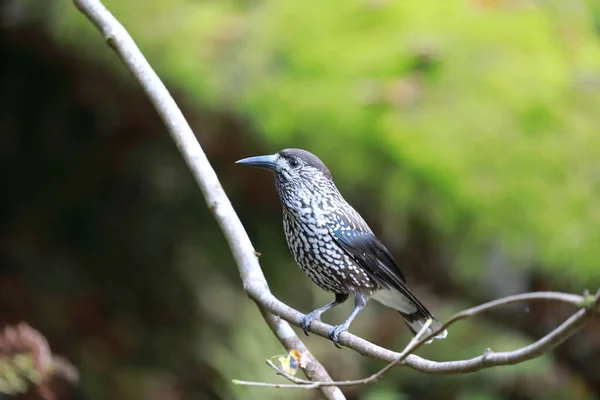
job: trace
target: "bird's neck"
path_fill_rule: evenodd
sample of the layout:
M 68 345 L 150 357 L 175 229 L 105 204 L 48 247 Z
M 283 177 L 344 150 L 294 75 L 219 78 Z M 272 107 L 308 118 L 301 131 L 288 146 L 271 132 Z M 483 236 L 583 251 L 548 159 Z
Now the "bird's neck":
M 326 213 L 333 205 L 344 201 L 333 181 L 329 180 L 305 180 L 294 181 L 277 181 L 277 190 L 281 203 L 285 210 L 293 214 L 302 214 L 312 210 L 321 213 Z

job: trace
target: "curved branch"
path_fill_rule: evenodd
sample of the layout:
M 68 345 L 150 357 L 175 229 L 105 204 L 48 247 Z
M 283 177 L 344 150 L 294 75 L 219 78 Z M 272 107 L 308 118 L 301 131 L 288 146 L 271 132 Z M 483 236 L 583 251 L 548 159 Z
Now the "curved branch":
M 184 116 L 165 86 L 150 65 L 126 30 L 99 0 L 74 0 L 75 5 L 97 28 L 107 42 L 114 50 L 137 80 L 159 114 L 185 160 L 204 196 L 206 202 L 221 228 L 232 252 L 245 287 L 259 285 L 268 289 L 267 283 L 257 260 L 257 256 L 248 236 L 221 185 L 217 176 Z M 279 320 L 264 310 L 260 303 L 257 303 L 267 322 L 279 340 L 286 348 L 292 345 L 307 351 L 299 338 L 285 321 Z M 303 369 L 308 378 L 323 381 L 330 381 L 331 379 L 324 367 L 311 356 L 312 363 Z M 340 400 L 346 398 L 338 388 L 331 387 L 321 390 L 326 398 Z
M 402 364 L 419 371 L 431 374 L 439 374 L 443 375 L 473 372 L 484 368 L 482 359 L 486 359 L 485 364 L 490 366 L 507 365 L 514 363 L 512 359 L 505 359 L 506 353 L 493 353 L 466 360 L 442 362 L 431 361 L 415 355 L 409 355 Z M 543 292 L 520 294 L 489 302 L 458 313 L 443 325 L 443 329 L 457 320 L 471 316 L 498 306 L 520 301 L 537 300 L 546 300 L 557 301 L 592 310 L 590 304 L 595 304 L 598 309 L 598 301 L 599 291 L 595 298 L 588 298 L 578 295 L 554 292 Z M 298 327 L 303 314 L 277 299 L 267 288 L 257 283 L 247 288 L 249 296 L 262 305 L 271 312 Z M 340 344 L 352 349 L 365 356 L 391 363 L 399 357 L 399 353 L 381 347 L 348 332 L 340 334 Z M 320 321 L 312 321 L 310 331 L 326 339 L 331 326 Z M 576 330 L 582 328 L 578 324 L 587 322 L 587 316 L 579 316 L 574 322 Z M 563 342 L 565 338 L 559 337 L 554 340 L 561 340 L 554 345 L 546 344 L 542 351 L 548 351 Z M 575 333 L 568 330 L 569 335 Z M 568 324 L 568 328 L 573 326 Z
M 409 343 L 401 353 L 394 353 L 394 358 L 388 361 L 388 365 L 369 377 L 355 380 L 320 382 L 313 382 L 295 378 L 277 368 L 272 363 L 268 364 L 278 372 L 296 384 L 273 384 L 261 382 L 252 382 L 235 380 L 235 384 L 250 386 L 270 387 L 292 389 L 315 389 L 330 385 L 339 387 L 363 385 L 376 381 L 397 364 L 401 364 L 426 373 L 442 375 L 468 373 L 491 367 L 518 364 L 537 357 L 555 348 L 582 328 L 594 317 L 600 306 L 600 289 L 595 296 L 583 296 L 554 292 L 536 292 L 510 296 L 483 304 L 458 313 L 452 317 L 438 329 L 425 337 L 420 337 L 426 328 L 422 329 Z M 489 348 L 481 355 L 472 359 L 444 362 L 437 362 L 428 360 L 410 354 L 437 334 L 459 320 L 477 315 L 491 309 L 499 306 L 527 300 L 553 300 L 571 304 L 581 308 L 563 323 L 548 334 L 532 344 L 516 350 L 496 353 Z M 370 350 L 377 346 L 367 342 Z

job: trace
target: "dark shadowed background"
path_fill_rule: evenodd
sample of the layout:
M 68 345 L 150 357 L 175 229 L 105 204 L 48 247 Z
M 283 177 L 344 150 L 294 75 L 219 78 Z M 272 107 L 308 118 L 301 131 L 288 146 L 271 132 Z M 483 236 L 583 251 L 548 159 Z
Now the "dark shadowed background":
M 595 0 L 452 0 L 448 1 L 332 0 L 326 2 L 214 0 L 108 0 L 104 3 L 125 25 L 180 104 L 252 238 L 272 290 L 279 298 L 305 313 L 331 299 L 302 275 L 285 248 L 279 205 L 270 174 L 233 165 L 238 158 L 274 152 L 285 147 L 301 147 L 316 153 L 329 166 L 342 193 L 358 209 L 400 262 L 412 288 L 442 320 L 463 308 L 506 295 L 542 289 L 580 293 L 600 287 L 600 4 Z M 188 170 L 148 100 L 90 23 L 67 0 L 5 0 L 0 7 L 0 328 L 25 321 L 46 336 L 53 351 L 66 357 L 80 371 L 79 385 L 64 399 L 319 399 L 319 392 L 248 388 L 231 385 L 231 379 L 278 381 L 263 360 L 284 352 L 244 293 L 228 248 Z M 497 368 L 463 376 L 437 377 L 399 368 L 374 385 L 343 389 L 349 399 L 374 400 L 419 399 L 562 399 L 591 400 L 600 398 L 600 325 L 596 321 L 551 354 L 517 366 Z M 511 306 L 453 326 L 447 339 L 425 347 L 417 353 L 439 361 L 478 356 L 488 347 L 496 351 L 514 349 L 544 335 L 573 311 L 550 302 Z M 397 313 L 371 302 L 352 326 L 352 333 L 399 351 L 411 337 Z M 362 378 L 383 366 L 347 350 L 337 350 L 326 340 L 311 336 L 305 342 L 336 379 Z M 352 306 L 348 304 L 324 316 L 327 323 L 341 322 Z

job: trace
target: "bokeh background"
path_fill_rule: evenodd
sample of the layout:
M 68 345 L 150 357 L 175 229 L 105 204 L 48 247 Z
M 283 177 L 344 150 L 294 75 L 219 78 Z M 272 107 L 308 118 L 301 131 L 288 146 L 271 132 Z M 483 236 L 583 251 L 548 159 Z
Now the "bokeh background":
M 304 313 L 330 300 L 330 296 L 313 286 L 292 261 L 284 242 L 279 204 L 270 174 L 233 165 L 235 159 L 299 146 L 315 153 L 329 166 L 342 193 L 359 210 L 398 259 L 413 289 L 442 320 L 468 306 L 507 295 L 538 289 L 580 293 L 600 287 L 600 3 L 596 0 L 331 0 L 311 3 L 304 0 L 105 0 L 105 4 L 127 28 L 178 101 L 210 159 L 261 256 L 261 263 L 274 294 Z M 230 379 L 278 381 L 263 360 L 284 352 L 244 293 L 229 250 L 197 187 L 149 101 L 91 24 L 66 0 L 3 0 L 0 11 L 0 327 L 24 320 L 46 336 L 53 351 L 67 357 L 81 373 L 77 389 L 66 398 L 103 399 L 317 399 L 320 393 L 237 387 Z M 343 389 L 350 400 L 439 399 L 482 400 L 511 399 L 600 399 L 600 324 L 595 322 L 550 354 L 524 364 L 460 376 L 428 376 L 398 367 L 375 385 Z M 524 346 L 554 328 L 574 310 L 551 302 L 511 306 L 453 326 L 447 339 L 421 349 L 419 354 L 439 361 L 479 356 L 488 347 L 498 352 Z M 395 312 L 371 303 L 352 326 L 352 332 L 383 346 L 401 350 L 411 336 Z M 347 350 L 336 350 L 327 340 L 310 336 L 305 343 L 337 379 L 361 378 L 383 366 Z M 330 324 L 343 320 L 352 306 L 347 304 L 325 315 Z

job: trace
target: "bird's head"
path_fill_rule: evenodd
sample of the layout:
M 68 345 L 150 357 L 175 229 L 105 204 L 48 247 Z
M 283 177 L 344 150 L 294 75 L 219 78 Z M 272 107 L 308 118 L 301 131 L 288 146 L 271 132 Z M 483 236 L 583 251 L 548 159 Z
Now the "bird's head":
M 274 154 L 247 158 L 236 161 L 236 163 L 261 168 L 268 169 L 274 172 L 276 176 L 277 187 L 282 195 L 281 190 L 287 192 L 299 190 L 304 188 L 313 189 L 323 186 L 329 188 L 333 185 L 332 177 L 330 171 L 319 158 L 306 150 L 298 149 L 285 149 Z

